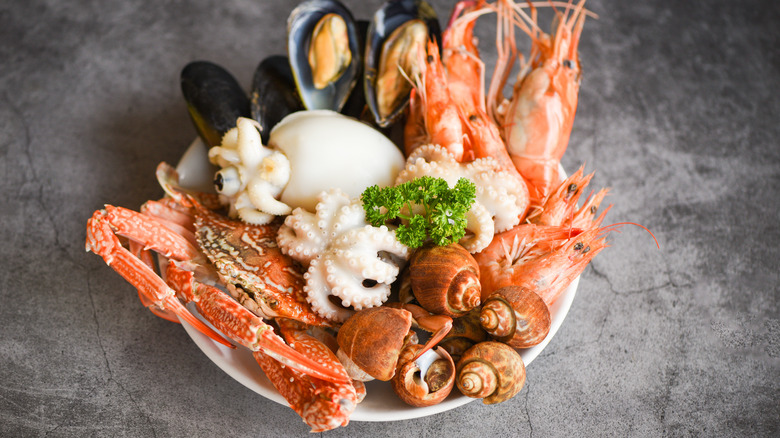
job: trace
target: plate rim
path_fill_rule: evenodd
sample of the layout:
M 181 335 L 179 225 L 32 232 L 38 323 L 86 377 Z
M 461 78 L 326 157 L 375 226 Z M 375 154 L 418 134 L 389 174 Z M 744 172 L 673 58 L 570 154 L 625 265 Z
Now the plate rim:
M 290 406 L 287 402 L 276 390 L 257 364 L 250 350 L 241 346 L 231 349 L 216 342 L 201 333 L 185 321 L 180 319 L 182 325 L 189 336 L 203 353 L 224 372 L 247 388 L 268 399 L 284 406 Z M 375 398 L 388 393 L 393 394 L 389 382 L 372 381 L 366 383 L 367 391 L 366 400 L 358 404 L 349 421 L 373 422 L 400 421 L 424 417 L 448 411 L 467 404 L 478 399 L 470 398 L 458 393 L 456 389 L 441 403 L 427 407 L 413 407 L 405 404 L 397 398 L 391 403 L 398 408 L 384 412 L 371 407 Z M 522 358 L 526 368 L 535 360 L 552 340 L 569 312 L 578 288 L 580 277 L 578 275 L 550 308 L 551 318 L 551 325 L 549 333 L 541 343 L 529 348 L 518 350 Z M 204 182 L 187 170 L 188 164 L 204 159 L 208 161 L 206 144 L 197 137 L 183 155 L 176 168 L 184 176 L 191 180 L 182 182 L 182 185 L 200 185 Z M 371 398 L 371 391 L 383 387 L 383 391 Z M 563 180 L 567 174 L 559 163 L 559 169 Z M 190 310 L 202 320 L 196 309 L 190 305 Z

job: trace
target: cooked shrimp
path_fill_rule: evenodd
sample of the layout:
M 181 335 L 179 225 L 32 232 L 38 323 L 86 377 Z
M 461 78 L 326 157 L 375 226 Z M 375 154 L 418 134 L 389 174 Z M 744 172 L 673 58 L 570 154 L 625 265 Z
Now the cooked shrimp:
M 538 294 L 548 306 L 553 304 L 560 295 L 585 268 L 592 258 L 607 246 L 606 236 L 614 227 L 593 228 L 588 230 L 551 226 L 542 227 L 528 224 L 524 224 L 504 233 L 497 234 L 491 244 L 483 251 L 474 256 L 480 266 L 480 278 L 482 289 L 483 300 L 495 290 L 511 285 L 523 287 Z M 531 233 L 541 232 L 542 236 L 535 236 L 537 240 L 527 244 L 519 237 L 528 233 L 526 227 L 536 227 Z
M 507 13 L 510 5 L 516 15 L 518 27 L 530 36 L 532 43 L 529 59 L 521 58 L 521 69 L 510 100 L 504 104 L 505 108 L 503 115 L 497 114 L 499 125 L 503 127 L 503 135 L 508 152 L 517 168 L 527 181 L 531 192 L 532 203 L 539 203 L 559 180 L 558 167 L 561 158 L 567 147 L 578 101 L 581 72 L 577 49 L 585 18 L 584 0 L 574 6 L 570 1 L 565 12 L 555 9 L 558 24 L 552 36 L 545 33 L 538 26 L 535 6 L 529 2 L 530 14 L 510 0 L 499 0 L 499 15 Z M 497 90 L 501 87 L 491 87 Z
M 459 162 L 464 160 L 464 129 L 462 123 L 462 118 L 449 93 L 447 81 L 439 53 L 439 47 L 435 41 L 428 41 L 427 52 L 420 50 L 420 73 L 413 79 L 414 85 L 410 98 L 410 105 L 404 132 L 405 142 L 404 146 L 407 156 L 419 146 L 426 144 L 437 144 L 445 148 L 453 154 Z
M 490 157 L 496 159 L 501 167 L 513 175 L 526 186 L 525 182 L 515 167 L 508 153 L 498 127 L 486 113 L 484 87 L 485 67 L 479 56 L 474 37 L 473 30 L 476 19 L 485 14 L 492 12 L 492 8 L 485 6 L 483 1 L 464 0 L 456 4 L 448 26 L 443 35 L 443 62 L 447 76 L 450 94 L 462 117 L 462 123 L 467 140 L 464 150 L 464 161 Z M 527 207 L 530 202 L 526 187 L 524 199 L 520 200 Z
M 578 170 L 562 182 L 547 195 L 540 205 L 530 212 L 526 219 L 527 222 L 539 225 L 560 225 L 587 229 L 599 226 L 609 208 L 605 209 L 599 217 L 594 216 L 607 193 L 609 189 L 602 189 L 594 195 L 590 194 L 581 207 L 577 209 L 578 200 L 591 180 L 594 174 L 584 175 L 584 168 L 582 165 Z

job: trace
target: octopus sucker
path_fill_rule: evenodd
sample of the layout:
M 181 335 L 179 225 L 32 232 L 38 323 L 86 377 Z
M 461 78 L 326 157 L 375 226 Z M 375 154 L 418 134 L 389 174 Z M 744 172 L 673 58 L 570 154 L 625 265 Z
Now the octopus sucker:
M 356 310 L 379 306 L 390 297 L 390 286 L 398 276 L 401 266 L 410 256 L 410 250 L 395 239 L 395 232 L 385 226 L 375 227 L 366 223 L 362 202 L 337 189 L 320 193 L 313 213 L 297 207 L 278 230 L 277 240 L 281 251 L 308 267 L 304 275 L 306 300 L 319 315 L 336 322 L 343 322 Z M 311 244 L 310 234 L 315 234 L 317 244 Z
M 507 230 L 518 224 L 528 205 L 527 191 L 522 180 L 503 169 L 498 161 L 489 157 L 481 158 L 465 163 L 458 162 L 452 154 L 443 147 L 432 144 L 418 147 L 408 156 L 406 166 L 399 174 L 395 182 L 396 185 L 424 176 L 443 178 L 452 186 L 461 176 L 470 179 L 476 186 L 476 199 L 467 215 L 467 234 L 459 243 L 471 253 L 476 253 L 487 247 L 495 233 Z

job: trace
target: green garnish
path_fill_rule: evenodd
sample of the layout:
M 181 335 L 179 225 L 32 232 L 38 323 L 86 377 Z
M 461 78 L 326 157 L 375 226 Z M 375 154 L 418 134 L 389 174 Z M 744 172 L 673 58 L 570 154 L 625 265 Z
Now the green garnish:
M 444 179 L 424 176 L 393 187 L 380 188 L 375 185 L 367 188 L 361 195 L 367 221 L 372 225 L 377 227 L 398 219 L 402 220 L 396 231 L 396 237 L 402 243 L 412 248 L 420 247 L 429 239 L 437 245 L 444 246 L 458 241 L 464 236 L 467 223 L 466 214 L 475 200 L 476 188 L 475 184 L 466 178 L 460 178 L 452 189 Z

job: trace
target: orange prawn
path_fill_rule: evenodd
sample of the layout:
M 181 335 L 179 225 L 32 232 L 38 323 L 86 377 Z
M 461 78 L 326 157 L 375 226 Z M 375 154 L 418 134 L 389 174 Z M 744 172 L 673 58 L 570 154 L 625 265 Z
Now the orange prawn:
M 500 0 L 499 9 L 500 20 L 505 20 L 505 14 L 513 12 L 518 18 L 515 22 L 532 40 L 531 52 L 527 61 L 521 57 L 521 69 L 510 100 L 503 103 L 504 109 L 496 111 L 497 121 L 503 128 L 503 135 L 509 155 L 517 168 L 529 184 L 533 204 L 538 204 L 559 180 L 558 171 L 559 162 L 567 147 L 577 106 L 581 75 L 581 68 L 577 50 L 586 15 L 584 0 L 574 6 L 570 0 L 565 12 L 555 9 L 558 24 L 552 36 L 547 34 L 538 27 L 535 6 L 529 2 L 530 14 L 510 0 Z M 503 86 L 490 86 L 494 93 L 499 93 Z M 490 102 L 499 102 L 494 96 L 490 96 Z
M 442 37 L 443 44 L 442 59 L 447 76 L 449 91 L 453 102 L 458 108 L 463 119 L 463 126 L 468 140 L 465 153 L 471 161 L 478 158 L 492 157 L 497 160 L 502 168 L 521 178 L 507 151 L 499 129 L 487 114 L 484 89 L 485 75 L 485 67 L 480 58 L 473 33 L 473 29 L 477 18 L 493 11 L 491 7 L 484 5 L 484 1 L 465 0 L 456 4 L 448 25 Z
M 482 298 L 483 302 L 493 292 L 505 286 L 514 285 L 525 285 L 527 279 L 532 278 L 536 273 L 528 267 L 546 256 L 550 260 L 547 264 L 552 265 L 549 255 L 554 254 L 573 237 L 577 236 L 582 233 L 582 229 L 573 229 L 561 226 L 545 226 L 530 224 L 522 224 L 496 235 L 490 245 L 480 252 L 473 256 L 480 267 L 480 281 L 482 288 Z M 555 260 L 555 266 L 548 266 L 548 271 L 555 270 L 559 272 L 566 271 L 560 260 Z M 544 272 L 545 276 L 549 276 L 549 272 Z
M 478 255 L 482 260 L 480 264 L 480 273 L 483 297 L 502 287 L 512 285 L 525 288 L 538 294 L 548 306 L 552 305 L 560 295 L 583 270 L 592 259 L 607 246 L 606 235 L 614 230 L 614 226 L 587 229 L 564 241 L 559 247 L 547 252 L 541 251 L 534 256 L 529 257 L 523 252 L 516 249 L 528 249 L 518 245 L 514 246 L 504 240 L 506 236 L 497 235 L 492 244 Z M 559 228 L 561 233 L 575 230 L 564 227 L 552 227 Z M 530 225 L 521 225 L 517 227 L 526 227 Z
M 600 204 L 608 193 L 608 189 L 601 189 L 594 195 L 590 194 L 581 207 L 577 209 L 578 200 L 594 174 L 584 175 L 584 168 L 582 165 L 576 172 L 560 183 L 541 201 L 541 205 L 532 210 L 526 218 L 526 222 L 542 225 L 565 225 L 582 228 L 591 228 L 599 224 L 611 206 L 606 209 L 599 217 L 595 216 Z
M 424 50 L 419 51 L 421 59 L 419 59 L 420 73 L 413 79 L 414 87 L 410 95 L 410 101 L 406 124 L 404 128 L 404 148 L 407 156 L 418 146 L 431 143 L 440 145 L 453 154 L 458 161 L 464 161 L 464 130 L 461 116 L 448 91 L 448 85 L 439 53 L 439 47 L 435 41 L 429 41 L 427 47 L 427 56 Z

